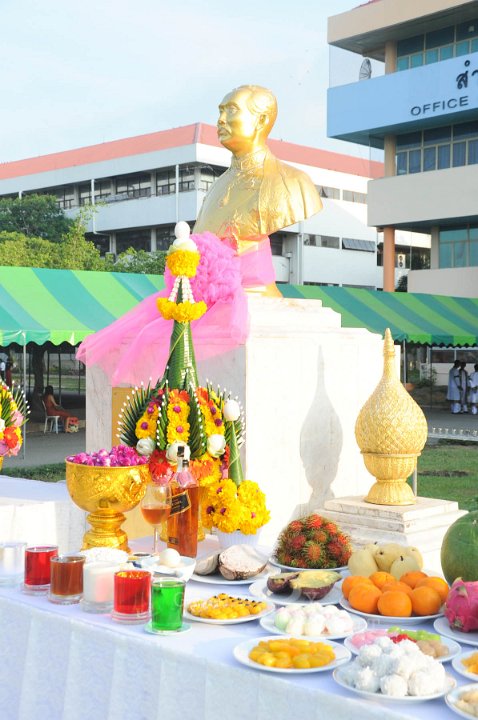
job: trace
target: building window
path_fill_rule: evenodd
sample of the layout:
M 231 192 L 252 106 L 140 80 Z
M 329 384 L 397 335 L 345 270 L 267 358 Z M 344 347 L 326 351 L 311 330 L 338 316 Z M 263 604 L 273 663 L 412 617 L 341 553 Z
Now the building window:
M 307 234 L 303 234 L 304 241 L 304 245 L 307 246 L 330 248 L 340 249 L 340 238 L 338 237 L 325 235 Z
M 95 181 L 94 186 L 94 197 L 95 203 L 100 202 L 112 195 L 111 181 L 107 180 L 102 181 Z M 91 182 L 79 185 L 79 200 L 80 206 L 91 204 L 92 200 L 91 195 Z
M 110 240 L 109 235 L 104 235 L 93 233 L 87 233 L 85 236 L 87 240 L 93 243 L 100 252 L 101 256 L 105 256 L 105 254 L 110 252 Z
M 135 175 L 123 176 L 116 179 L 116 194 L 124 195 L 130 198 L 149 197 L 151 194 L 151 178 L 150 174 L 133 174 Z
M 285 237 L 284 233 L 277 232 L 271 234 L 270 237 L 271 251 L 273 256 L 283 256 L 283 244 Z
M 478 266 L 478 225 L 469 225 L 452 228 L 445 228 L 440 230 L 439 235 L 439 268 L 458 268 L 463 267 Z
M 397 71 L 407 70 L 425 64 L 429 64 L 472 53 L 478 51 L 478 18 L 455 26 L 451 26 L 409 38 L 397 41 Z
M 316 187 L 319 193 L 320 197 L 330 199 L 340 199 L 340 189 L 338 188 L 327 186 L 320 185 Z
M 179 172 L 179 191 L 181 192 L 188 191 L 196 189 L 195 188 L 194 167 L 188 166 L 180 167 Z
M 164 225 L 156 228 L 156 246 L 157 250 L 167 251 L 172 243 L 175 239 L 174 230 L 174 225 Z
M 138 250 L 143 250 L 151 252 L 151 230 L 149 229 L 137 229 L 119 232 L 116 233 L 116 253 L 119 254 L 131 248 Z
M 358 191 L 343 190 L 343 195 L 342 200 L 359 203 L 367 203 L 367 197 L 365 193 L 357 192 Z
M 407 133 L 396 138 L 396 175 L 410 174 L 473 164 L 478 163 L 478 120 L 449 126 L 428 129 L 421 132 Z
M 169 168 L 156 172 L 156 195 L 165 195 L 173 193 L 176 191 L 176 179 L 175 168 Z
M 376 243 L 373 241 L 359 239 L 349 238 L 342 238 L 342 245 L 343 249 L 348 250 L 355 250 L 367 252 L 376 252 Z
M 210 188 L 216 179 L 225 172 L 224 168 L 209 166 L 200 166 L 200 171 L 199 190 L 207 192 Z
M 65 209 L 69 209 L 73 207 L 75 203 L 75 199 L 74 190 L 73 186 L 67 186 L 60 188 L 56 189 L 54 194 L 56 195 L 57 199 L 57 203 L 60 208 Z

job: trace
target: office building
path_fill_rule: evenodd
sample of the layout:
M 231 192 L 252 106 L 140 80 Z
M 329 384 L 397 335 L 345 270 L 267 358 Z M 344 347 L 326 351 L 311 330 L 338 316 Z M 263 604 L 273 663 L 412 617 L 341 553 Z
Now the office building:
M 448 0 L 373 0 L 350 11 L 329 18 L 328 41 L 331 46 L 331 78 L 337 77 L 328 89 L 328 136 L 384 150 L 384 177 L 371 179 L 368 185 L 368 225 L 383 230 L 385 242 L 384 289 L 393 290 L 396 236 L 401 231 L 430 233 L 431 239 L 430 269 L 411 270 L 408 277 L 408 291 L 475 297 L 478 291 L 478 1 Z M 348 75 L 342 71 L 346 65 L 350 71 Z
M 204 123 L 182 127 L 4 164 L 0 166 L 0 198 L 35 193 L 53 194 L 66 213 L 77 213 L 82 206 L 95 204 L 96 211 L 89 227 L 90 236 L 103 252 L 121 253 L 131 247 L 150 251 L 169 248 L 177 219 L 185 220 L 193 225 L 206 192 L 217 177 L 230 165 L 230 153 L 219 144 L 215 128 Z M 271 238 L 277 281 L 298 284 L 343 285 L 374 288 L 382 288 L 381 237 L 366 222 L 367 181 L 383 174 L 382 163 L 270 139 L 270 148 L 277 157 L 309 173 L 323 200 L 324 210 L 315 216 L 275 234 Z M 409 267 L 413 243 L 427 247 L 422 237 L 403 232 L 394 275 L 396 281 Z

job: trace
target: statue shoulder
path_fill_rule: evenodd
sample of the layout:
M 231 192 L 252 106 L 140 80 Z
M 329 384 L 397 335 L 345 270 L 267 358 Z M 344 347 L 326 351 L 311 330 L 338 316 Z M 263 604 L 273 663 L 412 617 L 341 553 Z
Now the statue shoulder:
M 303 217 L 308 217 L 318 212 L 322 209 L 322 203 L 318 191 L 309 175 L 305 172 L 294 167 L 278 159 L 274 155 L 270 154 L 266 162 L 269 166 L 270 172 L 265 174 L 271 178 L 275 178 L 277 184 L 279 183 L 285 187 L 288 193 L 296 196 L 300 194 L 304 208 Z

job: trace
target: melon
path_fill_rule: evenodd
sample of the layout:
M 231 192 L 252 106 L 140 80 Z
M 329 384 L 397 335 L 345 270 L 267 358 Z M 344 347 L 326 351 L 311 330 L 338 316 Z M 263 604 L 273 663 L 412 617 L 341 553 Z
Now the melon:
M 450 585 L 459 577 L 468 582 L 478 580 L 478 511 L 472 511 L 456 520 L 448 529 L 443 539 L 441 550 L 441 564 L 444 577 Z

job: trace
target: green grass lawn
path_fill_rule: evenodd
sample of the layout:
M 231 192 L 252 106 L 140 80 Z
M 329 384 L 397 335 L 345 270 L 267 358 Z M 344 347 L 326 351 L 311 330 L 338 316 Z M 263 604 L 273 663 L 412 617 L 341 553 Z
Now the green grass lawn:
M 478 443 L 471 443 L 467 444 L 453 443 L 444 444 L 440 443 L 435 445 L 427 445 L 418 460 L 418 472 L 417 491 L 419 496 L 439 498 L 447 500 L 457 501 L 461 509 L 478 509 Z
M 65 462 L 31 467 L 17 468 L 2 468 L 2 475 L 13 477 L 18 477 L 49 482 L 57 482 L 65 479 Z
M 478 443 L 461 444 L 456 443 L 427 445 L 418 461 L 418 480 L 417 484 L 418 494 L 423 497 L 431 497 L 457 501 L 462 509 L 478 509 Z M 8 468 L 4 469 L 3 474 L 14 477 L 21 477 L 49 482 L 55 482 L 65 479 L 65 463 L 59 463 L 42 466 L 12 469 Z

